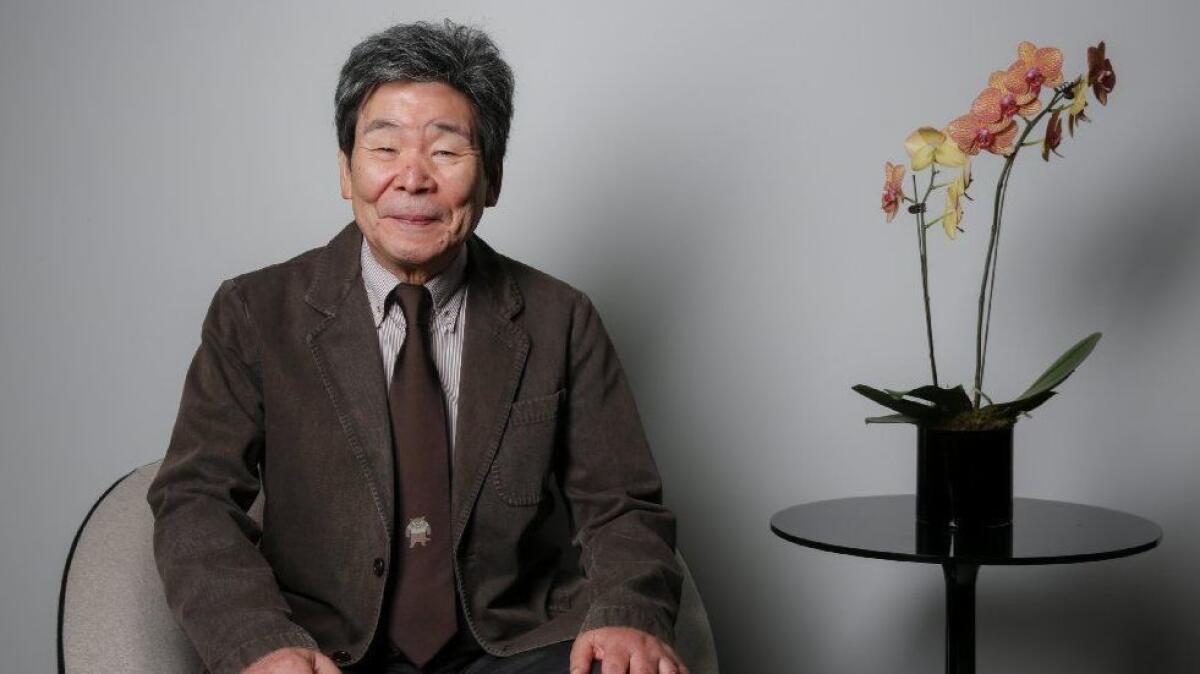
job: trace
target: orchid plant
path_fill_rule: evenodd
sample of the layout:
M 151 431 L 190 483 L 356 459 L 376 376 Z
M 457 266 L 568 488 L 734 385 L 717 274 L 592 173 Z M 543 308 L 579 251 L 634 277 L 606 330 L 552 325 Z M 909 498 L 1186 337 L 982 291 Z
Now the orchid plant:
M 941 129 L 923 125 L 906 137 L 905 146 L 913 173 L 911 194 L 904 189 L 905 166 L 886 162 L 882 206 L 889 224 L 904 203 L 915 219 L 932 384 L 908 390 L 887 390 L 858 385 L 852 389 L 896 413 L 867 419 L 867 423 L 908 423 L 948 429 L 977 430 L 1006 427 L 1056 394 L 1054 390 L 1085 360 L 1101 337 L 1095 332 L 1071 347 L 1022 393 L 1010 402 L 994 403 L 983 389 L 999 239 L 1009 178 L 1021 149 L 1040 145 L 1043 160 L 1049 161 L 1062 143 L 1062 117 L 1065 112 L 1070 137 L 1082 122 L 1090 121 L 1085 113 L 1089 86 L 1094 98 L 1103 106 L 1115 86 L 1115 72 L 1105 53 L 1104 41 L 1087 49 L 1087 72 L 1065 82 L 1061 50 L 1022 41 L 1016 59 L 1007 69 L 991 73 L 986 88 L 976 96 L 969 110 Z M 940 387 L 934 346 L 928 276 L 927 231 L 937 223 L 951 240 L 963 230 L 964 200 L 971 200 L 971 158 L 986 153 L 1005 158 L 995 188 L 990 235 L 980 287 L 977 322 L 975 376 L 970 395 L 961 385 L 950 388 Z M 929 221 L 926 206 L 933 193 L 945 189 L 943 214 Z M 1041 139 L 1027 140 L 1045 118 L 1046 124 Z M 959 169 L 952 180 L 938 178 L 951 169 Z M 923 190 L 919 189 L 917 173 L 927 172 Z

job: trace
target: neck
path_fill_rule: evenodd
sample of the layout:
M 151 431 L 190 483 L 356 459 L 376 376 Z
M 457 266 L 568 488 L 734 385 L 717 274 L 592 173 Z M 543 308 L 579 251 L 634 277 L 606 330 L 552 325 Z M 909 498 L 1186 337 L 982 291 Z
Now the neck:
M 376 261 L 395 276 L 401 283 L 417 285 L 423 285 L 431 279 L 446 270 L 458 255 L 463 244 L 442 254 L 423 265 L 407 265 L 390 260 L 385 256 L 381 256 L 375 248 L 368 243 L 372 254 Z

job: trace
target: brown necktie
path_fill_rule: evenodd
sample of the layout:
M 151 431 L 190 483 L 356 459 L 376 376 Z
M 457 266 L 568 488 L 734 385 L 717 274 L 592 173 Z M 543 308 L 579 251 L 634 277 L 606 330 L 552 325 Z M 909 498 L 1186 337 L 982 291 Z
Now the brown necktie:
M 432 301 L 429 291 L 422 285 L 398 284 L 393 292 L 405 316 L 406 334 L 394 368 L 389 392 L 392 421 L 397 487 L 396 536 L 392 572 L 398 576 L 391 602 L 389 637 L 410 661 L 419 666 L 425 665 L 458 630 L 452 560 L 450 502 L 450 465 L 447 416 L 441 384 L 429 346 L 428 330 Z

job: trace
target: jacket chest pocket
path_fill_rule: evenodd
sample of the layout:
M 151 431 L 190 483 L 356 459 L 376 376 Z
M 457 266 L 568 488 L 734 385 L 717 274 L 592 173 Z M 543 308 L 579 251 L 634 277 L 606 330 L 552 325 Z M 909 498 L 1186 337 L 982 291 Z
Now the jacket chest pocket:
M 493 480 L 497 493 L 506 504 L 517 506 L 528 506 L 540 503 L 545 497 L 554 450 L 558 438 L 561 414 L 566 395 L 566 389 L 561 389 L 553 394 L 519 401 L 513 404 L 506 429 L 497 452 L 493 469 Z

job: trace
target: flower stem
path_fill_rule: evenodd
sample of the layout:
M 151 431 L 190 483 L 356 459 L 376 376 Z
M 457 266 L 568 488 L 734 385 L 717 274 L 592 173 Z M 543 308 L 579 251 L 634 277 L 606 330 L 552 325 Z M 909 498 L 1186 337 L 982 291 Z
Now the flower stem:
M 993 222 L 985 263 L 980 293 L 977 323 L 976 369 L 974 387 L 974 407 L 979 410 L 982 391 L 984 370 L 986 359 L 987 339 L 990 332 L 990 320 L 995 281 L 995 268 L 998 255 L 998 243 L 1002 220 L 1004 200 L 1006 196 L 1008 183 L 1016 157 L 1029 134 L 1042 118 L 1058 103 L 1062 96 L 1061 91 L 1056 91 L 1049 104 L 1028 123 L 1016 143 L 1012 153 L 1008 156 L 998 179 L 994 203 Z
M 998 187 L 994 219 L 995 245 L 991 252 L 990 262 L 991 274 L 987 294 L 987 302 L 982 339 L 982 358 L 979 364 L 978 382 L 976 408 L 979 407 L 978 396 L 988 397 L 982 393 L 982 373 L 986 366 L 986 358 L 990 335 L 990 322 L 992 311 L 999 246 L 999 235 L 1002 224 L 1004 205 L 1007 194 L 1008 179 L 1011 174 L 1012 163 L 1008 162 L 1002 174 L 1003 187 Z
M 935 187 L 934 181 L 938 173 L 936 164 L 932 164 L 930 168 L 931 168 L 930 180 L 925 193 L 922 198 L 922 203 L 926 202 L 930 194 Z M 915 189 L 915 175 L 914 177 L 914 191 Z
M 925 215 L 923 207 L 916 215 L 917 223 L 918 248 L 920 257 L 923 293 L 930 361 L 933 385 L 938 387 L 938 380 L 931 317 L 931 309 L 928 280 L 927 243 L 926 236 Z M 935 167 L 931 170 L 930 185 L 921 201 L 923 206 L 926 202 L 931 191 L 933 182 L 937 172 Z M 912 175 L 914 197 L 917 192 L 917 185 L 916 176 Z

